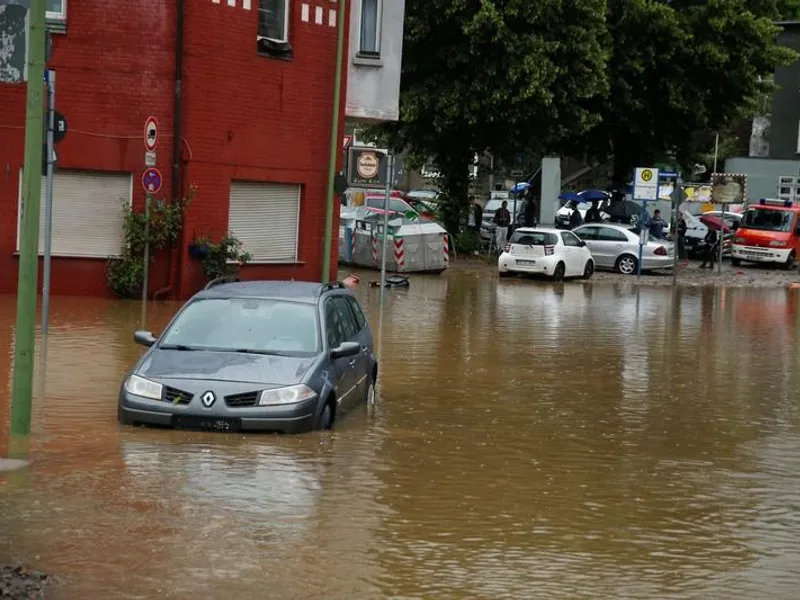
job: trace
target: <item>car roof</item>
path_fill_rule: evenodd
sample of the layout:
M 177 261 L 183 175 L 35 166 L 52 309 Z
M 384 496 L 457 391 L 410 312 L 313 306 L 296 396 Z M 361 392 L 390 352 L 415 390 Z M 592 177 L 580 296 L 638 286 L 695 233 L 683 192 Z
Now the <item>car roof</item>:
M 222 283 L 208 287 L 195 295 L 195 298 L 243 298 L 280 300 L 316 304 L 322 294 L 332 291 L 352 295 L 340 282 L 333 282 L 326 284 L 315 282 L 291 281 L 243 281 L 237 282 Z
M 626 231 L 630 232 L 630 230 L 634 226 L 615 223 L 603 222 L 598 223 L 585 223 L 576 228 L 577 229 L 593 226 L 598 227 L 607 227 L 613 229 L 621 231 Z
M 567 230 L 562 230 L 554 228 L 540 227 L 521 227 L 514 230 L 514 232 L 533 233 L 543 233 L 558 234 L 561 232 Z

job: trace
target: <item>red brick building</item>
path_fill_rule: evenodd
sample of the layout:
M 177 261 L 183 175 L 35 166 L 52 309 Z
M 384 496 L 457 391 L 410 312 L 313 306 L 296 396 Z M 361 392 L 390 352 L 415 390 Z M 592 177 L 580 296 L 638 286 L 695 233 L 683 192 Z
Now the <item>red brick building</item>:
M 170 201 L 196 187 L 196 195 L 188 207 L 179 249 L 159 254 L 151 270 L 149 290 L 161 297 L 188 297 L 205 283 L 200 263 L 189 256 L 188 247 L 196 237 L 220 238 L 230 230 L 254 257 L 244 271 L 245 278 L 291 278 L 311 280 L 320 278 L 335 68 L 338 0 L 141 0 L 134 2 L 119 0 L 50 0 L 48 22 L 54 30 L 51 66 L 56 72 L 56 108 L 68 121 L 69 133 L 57 147 L 58 163 L 54 186 L 52 289 L 53 294 L 109 295 L 105 273 L 108 257 L 121 253 L 123 209 L 143 210 L 144 122 L 152 114 L 159 122 L 157 165 L 165 182 L 159 196 Z M 18 228 L 24 147 L 25 87 L 8 61 L 0 66 L 0 293 L 14 292 L 17 281 Z M 5 56 L 19 60 L 23 38 L 5 35 Z M 14 27 L 9 7 L 0 7 L 0 31 Z M 182 59 L 180 94 L 176 94 L 176 56 Z M 331 268 L 337 268 L 335 234 Z

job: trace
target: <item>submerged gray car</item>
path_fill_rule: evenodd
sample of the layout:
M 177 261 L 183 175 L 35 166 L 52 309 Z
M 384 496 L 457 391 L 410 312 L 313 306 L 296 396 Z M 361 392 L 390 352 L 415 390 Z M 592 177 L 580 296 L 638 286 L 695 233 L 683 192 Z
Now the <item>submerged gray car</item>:
M 274 431 L 287 433 L 329 429 L 343 410 L 358 404 L 373 402 L 378 371 L 371 329 L 355 297 L 342 283 L 270 282 L 243 282 L 218 284 L 197 294 L 185 304 L 158 338 L 146 331 L 136 331 L 133 340 L 149 348 L 125 378 L 119 394 L 118 417 L 121 424 L 146 424 L 180 428 L 228 431 Z

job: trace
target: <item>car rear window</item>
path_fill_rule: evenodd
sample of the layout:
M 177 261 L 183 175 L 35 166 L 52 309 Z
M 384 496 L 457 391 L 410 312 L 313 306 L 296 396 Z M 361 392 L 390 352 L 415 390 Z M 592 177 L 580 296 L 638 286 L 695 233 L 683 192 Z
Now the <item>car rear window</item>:
M 557 245 L 557 238 L 555 234 L 544 232 L 529 232 L 516 230 L 511 237 L 510 243 L 529 246 L 536 246 Z
M 160 346 L 184 346 L 190 349 L 231 351 L 242 350 L 258 352 L 293 355 L 313 355 L 320 351 L 319 329 L 316 309 L 314 305 L 285 301 L 242 298 L 207 298 L 193 301 L 181 311 L 162 339 Z

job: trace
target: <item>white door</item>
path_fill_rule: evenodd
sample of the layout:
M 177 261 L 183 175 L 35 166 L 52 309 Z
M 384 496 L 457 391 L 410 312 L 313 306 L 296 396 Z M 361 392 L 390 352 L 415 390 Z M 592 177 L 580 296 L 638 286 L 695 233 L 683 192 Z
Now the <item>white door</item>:
M 564 245 L 566 269 L 566 276 L 571 277 L 583 275 L 585 265 L 583 248 L 578 237 L 571 232 L 563 231 L 561 235 Z

